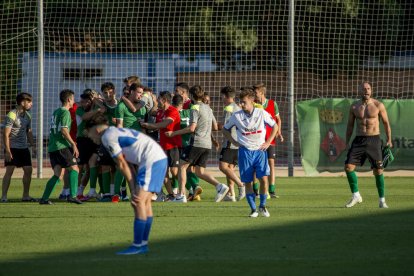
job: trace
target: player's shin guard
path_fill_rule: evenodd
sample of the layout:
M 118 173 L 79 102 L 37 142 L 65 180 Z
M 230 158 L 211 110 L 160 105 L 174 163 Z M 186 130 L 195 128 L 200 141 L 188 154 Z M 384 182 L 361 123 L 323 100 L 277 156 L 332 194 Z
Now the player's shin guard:
M 79 174 L 78 171 L 72 170 L 71 169 L 68 173 L 69 177 L 70 189 L 70 195 L 72 198 L 76 197 L 77 193 L 78 185 L 78 178 Z
M 98 172 L 96 167 L 91 167 L 90 170 L 90 188 L 92 188 L 96 189 L 96 187 L 98 176 Z
M 147 219 L 144 232 L 143 237 L 143 241 L 142 241 L 144 245 L 148 243 L 149 237 L 150 232 L 153 220 L 153 217 L 147 217 Z
M 378 192 L 379 198 L 384 198 L 385 194 L 385 189 L 384 178 L 383 174 L 379 175 L 375 175 L 376 185 Z
M 246 194 L 246 199 L 251 209 L 252 210 L 256 210 L 255 195 L 256 194 L 252 193 L 250 194 Z
M 355 193 L 359 191 L 358 186 L 358 179 L 356 174 L 355 171 L 346 171 L 346 173 L 349 185 L 352 193 Z
M 134 223 L 134 242 L 133 240 L 134 245 L 139 246 L 143 245 L 142 244 L 143 239 L 145 231 L 146 225 L 146 220 L 142 220 L 135 218 Z
M 53 175 L 48 181 L 46 185 L 45 190 L 42 196 L 43 201 L 44 200 L 48 200 L 54 189 L 56 185 L 60 182 L 59 177 Z
M 259 208 L 261 208 L 266 206 L 267 194 L 260 194 L 260 203 Z

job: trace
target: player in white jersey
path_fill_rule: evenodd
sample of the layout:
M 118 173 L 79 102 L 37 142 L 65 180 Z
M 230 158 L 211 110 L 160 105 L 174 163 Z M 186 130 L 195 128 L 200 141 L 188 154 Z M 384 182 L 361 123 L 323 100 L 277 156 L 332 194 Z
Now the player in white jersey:
M 224 136 L 233 144 L 239 147 L 239 163 L 240 177 L 246 186 L 246 199 L 252 211 L 249 217 L 257 217 L 259 213 L 256 211 L 255 195 L 253 189 L 253 185 L 254 173 L 260 182 L 260 200 L 259 211 L 264 217 L 269 217 L 270 215 L 266 208 L 266 204 L 268 181 L 267 177 L 270 173 L 269 166 L 267 160 L 267 149 L 276 135 L 278 130 L 278 126 L 272 117 L 264 109 L 254 108 L 255 91 L 249 87 L 241 88 L 240 99 L 240 103 L 242 110 L 235 112 L 230 118 L 224 126 L 223 131 Z M 265 139 L 266 131 L 266 125 L 272 126 L 272 131 L 267 140 Z M 231 136 L 230 131 L 232 127 L 236 127 L 237 141 Z
M 156 143 L 153 139 L 142 133 L 136 130 L 112 127 L 109 126 L 106 117 L 98 114 L 87 123 L 88 135 L 95 143 L 102 143 L 114 160 L 127 181 L 129 186 L 132 197 L 131 203 L 135 213 L 134 228 L 134 242 L 130 247 L 116 254 L 121 255 L 144 254 L 148 252 L 148 240 L 153 218 L 153 214 L 151 202 L 152 193 L 157 193 L 161 190 L 168 164 L 167 157 L 160 145 Z M 137 171 L 131 171 L 130 164 L 138 166 Z

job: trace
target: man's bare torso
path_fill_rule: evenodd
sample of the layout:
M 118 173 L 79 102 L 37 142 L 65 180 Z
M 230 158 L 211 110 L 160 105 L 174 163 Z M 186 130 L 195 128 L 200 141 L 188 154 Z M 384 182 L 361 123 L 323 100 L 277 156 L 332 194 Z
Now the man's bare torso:
M 371 99 L 366 103 L 361 100 L 353 104 L 351 108 L 356 120 L 356 136 L 371 136 L 380 134 L 379 122 L 379 118 L 380 106 L 382 103 L 374 99 Z

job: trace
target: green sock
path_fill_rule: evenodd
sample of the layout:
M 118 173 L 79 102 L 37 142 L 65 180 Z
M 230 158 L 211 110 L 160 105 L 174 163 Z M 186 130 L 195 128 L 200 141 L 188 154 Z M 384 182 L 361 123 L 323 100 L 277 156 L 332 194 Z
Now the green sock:
M 100 193 L 103 193 L 104 189 L 103 184 L 103 178 L 102 173 L 99 173 L 98 176 L 98 182 L 100 190 Z
M 48 200 L 54 189 L 56 185 L 60 182 L 59 177 L 53 175 L 48 181 L 46 185 L 45 190 L 42 196 L 42 200 Z
M 110 192 L 111 177 L 110 172 L 103 172 L 102 175 L 102 182 L 103 194 L 109 194 Z
M 179 185 L 178 180 L 176 177 L 172 177 L 171 179 L 171 183 L 172 189 L 177 188 L 178 188 Z
M 198 176 L 194 173 L 189 171 L 188 176 L 189 181 L 188 181 L 193 189 L 194 190 L 199 184 L 199 180 Z
M 78 178 L 79 174 L 78 172 L 74 170 L 71 170 L 68 172 L 69 176 L 70 192 L 72 199 L 74 196 L 75 198 L 77 194 L 78 182 Z
M 254 191 L 258 191 L 259 189 L 259 183 L 254 183 L 253 185 L 253 189 Z
M 276 189 L 275 184 L 270 184 L 269 187 L 269 191 L 270 193 L 274 193 L 275 191 L 275 187 Z
M 95 167 L 91 167 L 90 170 L 90 188 L 92 188 L 96 189 L 97 180 L 98 176 L 97 168 Z
M 115 194 L 120 195 L 120 188 L 123 181 L 124 180 L 125 180 L 123 175 L 121 171 L 117 169 L 115 173 L 115 191 L 114 189 Z
M 376 185 L 377 186 L 378 194 L 380 198 L 384 198 L 385 193 L 384 182 L 384 178 L 383 174 L 379 175 L 375 175 Z
M 349 185 L 352 193 L 355 193 L 359 191 L 358 186 L 358 179 L 356 174 L 355 171 L 348 172 L 348 170 L 346 173 Z

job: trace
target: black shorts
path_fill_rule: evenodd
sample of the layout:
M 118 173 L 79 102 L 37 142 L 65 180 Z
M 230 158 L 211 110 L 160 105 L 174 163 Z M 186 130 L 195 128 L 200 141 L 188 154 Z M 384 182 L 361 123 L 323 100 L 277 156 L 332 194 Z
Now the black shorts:
M 57 165 L 61 166 L 63 168 L 67 168 L 72 166 L 77 165 L 77 161 L 75 157 L 73 155 L 73 149 L 71 148 L 66 148 L 51 152 L 50 151 L 49 155 L 52 168 L 53 168 Z
M 223 148 L 220 153 L 219 161 L 224 162 L 229 164 L 238 165 L 238 149 L 224 148 Z
M 267 150 L 267 153 L 268 159 L 276 159 L 276 146 L 274 145 L 270 145 Z
M 356 136 L 352 143 L 351 147 L 348 152 L 347 157 L 345 164 L 352 164 L 362 166 L 367 158 L 371 164 L 371 168 L 383 169 L 382 156 L 382 142 L 379 135 L 373 136 Z
M 10 161 L 5 161 L 5 166 L 12 166 L 19 167 L 32 166 L 31 154 L 29 149 L 27 148 L 22 149 L 16 148 L 10 148 L 13 159 Z
M 177 148 L 173 148 L 171 149 L 166 151 L 166 154 L 168 158 L 168 166 L 171 167 L 177 167 L 179 166 L 180 154 L 180 150 Z
M 191 146 L 186 146 L 188 147 L 185 147 L 182 153 L 180 158 L 191 165 L 192 166 L 197 166 L 205 168 L 208 160 L 211 149 L 195 147 Z
M 90 138 L 86 137 L 77 137 L 76 141 L 79 152 L 78 165 L 83 165 L 88 164 L 89 160 L 93 153 L 97 152 L 97 148 L 100 147 L 94 143 Z
M 97 151 L 98 156 L 97 160 L 99 165 L 110 166 L 115 166 L 116 164 L 110 154 L 102 144 L 99 146 L 98 153 Z

